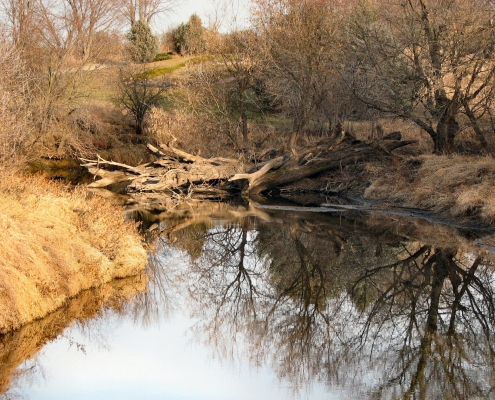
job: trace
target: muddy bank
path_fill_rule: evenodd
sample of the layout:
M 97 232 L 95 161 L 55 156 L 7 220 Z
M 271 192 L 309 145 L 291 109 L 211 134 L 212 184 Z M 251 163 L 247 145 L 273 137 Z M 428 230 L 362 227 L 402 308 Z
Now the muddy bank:
M 148 258 L 134 223 L 124 219 L 120 208 L 100 198 L 90 198 L 83 189 L 69 190 L 65 187 L 40 177 L 31 177 L 5 173 L 0 180 L 0 202 L 3 212 L 0 218 L 0 334 L 17 329 L 23 325 L 45 316 L 63 306 L 68 299 L 87 289 L 97 287 L 114 279 L 143 274 Z

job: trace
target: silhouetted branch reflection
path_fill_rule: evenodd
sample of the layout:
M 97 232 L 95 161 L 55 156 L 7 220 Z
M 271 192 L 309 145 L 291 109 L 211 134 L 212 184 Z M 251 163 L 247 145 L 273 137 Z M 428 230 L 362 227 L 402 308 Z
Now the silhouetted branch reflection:
M 196 328 L 198 335 L 206 335 L 206 341 L 225 357 L 236 355 L 236 340 L 240 335 L 248 343 L 247 354 L 256 365 L 268 360 L 279 376 L 289 378 L 296 389 L 316 380 L 325 381 L 331 387 L 340 387 L 370 398 L 485 398 L 493 396 L 495 311 L 494 290 L 494 264 L 491 257 L 472 247 L 454 248 L 462 239 L 433 243 L 423 242 L 408 221 L 403 228 L 383 226 L 383 218 L 374 226 L 357 214 L 354 219 L 317 215 L 268 213 L 263 220 L 255 219 L 249 210 L 245 219 L 237 209 L 236 218 L 224 219 L 216 224 L 181 222 L 182 231 L 176 230 L 167 221 L 168 239 L 176 243 L 191 256 L 190 266 L 182 278 L 187 284 L 189 297 L 201 322 Z

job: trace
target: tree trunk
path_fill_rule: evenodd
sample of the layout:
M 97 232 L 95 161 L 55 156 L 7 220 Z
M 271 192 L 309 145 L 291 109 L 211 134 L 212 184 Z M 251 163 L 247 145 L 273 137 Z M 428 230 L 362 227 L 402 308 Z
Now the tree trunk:
M 438 154 L 451 154 L 453 151 L 455 135 L 459 130 L 459 125 L 454 117 L 448 117 L 448 118 L 440 120 L 437 126 L 437 134 L 435 139 L 435 146 L 434 151 Z
M 242 130 L 243 144 L 244 147 L 247 147 L 248 143 L 248 120 L 246 110 L 246 106 L 244 98 L 243 93 L 241 93 L 240 100 L 240 114 Z
M 471 109 L 467 100 L 463 100 L 462 104 L 465 111 L 470 121 L 472 127 L 480 144 L 483 148 L 483 150 L 487 152 L 488 154 L 492 154 L 492 152 L 489 148 L 489 146 L 477 122 L 476 116 L 474 114 L 473 110 Z
M 299 132 L 296 130 L 294 130 L 291 135 L 290 141 L 289 143 L 289 147 L 291 150 L 295 150 L 298 138 L 299 138 Z
M 456 94 L 453 99 L 449 101 L 446 97 L 441 101 L 439 101 L 439 107 L 444 112 L 441 112 L 439 121 L 437 125 L 436 138 L 434 138 L 435 144 L 435 153 L 442 154 L 451 154 L 453 151 L 455 135 L 456 136 L 460 129 L 459 124 L 455 118 L 458 112 L 459 105 L 456 99 Z

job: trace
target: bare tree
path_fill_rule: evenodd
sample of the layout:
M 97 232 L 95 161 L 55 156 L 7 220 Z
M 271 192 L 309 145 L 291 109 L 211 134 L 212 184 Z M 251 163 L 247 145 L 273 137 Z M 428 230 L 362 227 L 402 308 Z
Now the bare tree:
M 51 147 L 61 154 L 66 150 L 66 143 L 71 141 L 71 131 L 63 123 L 81 96 L 81 84 L 85 76 L 83 72 L 84 66 L 95 59 L 102 49 L 98 44 L 98 39 L 110 32 L 120 15 L 120 11 L 115 0 L 0 0 L 1 10 L 7 22 L 8 34 L 22 57 L 27 69 L 31 71 L 30 88 L 30 119 L 33 127 L 30 145 L 42 144 L 44 148 Z
M 0 66 L 2 73 L 0 76 L 0 163 L 3 167 L 7 164 L 15 164 L 18 158 L 22 153 L 24 143 L 29 133 L 29 121 L 28 117 L 29 99 L 29 75 L 26 71 L 25 65 L 19 52 L 15 47 L 4 42 L 0 42 Z
M 352 32 L 353 36 L 352 53 L 357 54 L 351 68 L 354 72 L 354 89 L 357 96 L 368 105 L 378 110 L 411 120 L 429 134 L 434 143 L 435 153 L 449 153 L 453 151 L 454 139 L 463 128 L 463 120 L 467 120 L 483 146 L 487 144 L 483 134 L 481 122 L 491 114 L 494 95 L 495 69 L 492 59 L 495 46 L 495 28 L 492 23 L 495 10 L 491 1 L 487 0 L 466 1 L 462 0 L 431 1 L 427 0 L 411 0 L 392 3 L 383 1 L 374 4 L 365 1 L 354 19 Z
M 334 4 L 323 0 L 257 0 L 254 16 L 254 23 L 259 36 L 258 46 L 263 62 L 268 91 L 275 96 L 292 119 L 293 123 L 290 147 L 294 148 L 298 138 L 318 110 L 325 106 L 330 88 L 330 81 L 338 53 L 339 43 L 338 33 L 341 24 L 339 20 L 341 13 Z
M 134 125 L 136 134 L 143 134 L 145 120 L 152 107 L 157 105 L 162 101 L 166 88 L 159 83 L 153 82 L 146 78 L 141 78 L 137 77 L 136 71 L 125 71 L 121 70 L 118 81 L 119 97 L 118 101 L 126 109 L 134 119 L 135 125 Z
M 169 12 L 182 3 L 183 3 L 183 0 L 125 0 L 123 3 L 123 13 L 125 17 L 132 26 L 138 20 L 144 21 L 149 25 L 154 17 L 159 14 Z
M 239 31 L 224 35 L 211 52 L 216 55 L 221 62 L 220 73 L 221 78 L 216 84 L 221 86 L 225 89 L 226 99 L 226 105 L 228 109 L 228 113 L 236 123 L 237 127 L 241 134 L 244 148 L 248 145 L 249 136 L 248 121 L 250 112 L 258 113 L 262 110 L 261 99 L 256 90 L 257 79 L 257 75 L 259 71 L 259 59 L 255 56 L 256 50 L 256 42 L 254 32 L 247 30 L 245 31 Z
M 33 3 L 28 0 L 3 0 L 0 4 L 2 13 L 6 16 L 6 20 L 10 26 L 10 30 L 9 35 L 16 46 L 24 45 L 32 36 L 33 18 Z
M 65 0 L 66 8 L 66 16 L 68 24 L 73 26 L 76 32 L 76 39 L 77 49 L 80 53 L 82 61 L 85 62 L 95 57 L 102 49 L 100 48 L 94 48 L 97 35 L 111 30 L 119 16 L 118 11 L 118 2 L 115 0 Z

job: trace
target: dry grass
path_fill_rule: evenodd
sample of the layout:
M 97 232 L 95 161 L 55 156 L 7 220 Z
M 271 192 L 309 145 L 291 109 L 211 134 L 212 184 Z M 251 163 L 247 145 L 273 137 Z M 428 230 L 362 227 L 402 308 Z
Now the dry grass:
M 205 157 L 220 156 L 234 156 L 237 145 L 225 135 L 221 134 L 217 126 L 206 118 L 202 118 L 195 114 L 187 111 L 181 110 L 164 111 L 154 107 L 150 116 L 150 130 L 157 143 L 167 143 L 191 153 L 196 154 L 200 154 Z
M 491 157 L 472 157 L 455 155 L 451 157 L 443 156 L 423 156 L 406 159 L 393 165 L 369 165 L 367 170 L 370 174 L 372 184 L 365 190 L 365 197 L 396 202 L 406 206 L 423 208 L 431 210 L 442 215 L 455 218 L 476 220 L 484 224 L 490 225 L 495 223 L 495 160 Z
M 219 156 L 236 158 L 242 153 L 250 158 L 254 159 L 253 155 L 257 155 L 269 149 L 276 149 L 282 153 L 289 140 L 289 131 L 282 132 L 270 121 L 249 121 L 248 125 L 249 135 L 247 144 L 243 142 L 240 126 L 237 121 L 220 121 L 210 116 L 200 115 L 184 109 L 178 109 L 166 111 L 154 107 L 151 113 L 149 121 L 149 131 L 148 136 L 158 143 L 167 143 L 191 153 L 209 157 Z
M 364 140 L 376 138 L 376 128 L 379 124 L 383 129 L 384 135 L 397 131 L 401 132 L 403 140 L 413 140 L 418 143 L 402 148 L 398 153 L 417 154 L 431 154 L 433 151 L 433 142 L 427 133 L 420 128 L 413 122 L 396 118 L 382 118 L 374 121 L 353 121 L 345 123 L 344 128 L 356 136 L 359 140 Z
M 0 243 L 0 334 L 18 328 L 23 324 L 42 317 L 62 306 L 66 300 L 86 289 L 99 286 L 114 279 L 135 275 L 143 272 L 148 258 L 133 223 L 124 221 L 120 209 L 98 198 L 88 198 L 83 190 L 69 191 L 40 177 L 21 176 L 4 172 L 0 180 L 0 205 L 3 211 L 0 217 L 0 228 L 3 233 Z

